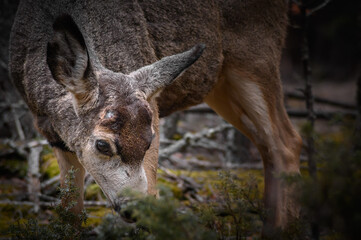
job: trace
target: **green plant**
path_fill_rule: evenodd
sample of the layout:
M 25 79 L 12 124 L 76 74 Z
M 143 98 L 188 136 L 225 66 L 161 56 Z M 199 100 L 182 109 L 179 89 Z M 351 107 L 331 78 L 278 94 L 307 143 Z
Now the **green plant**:
M 56 216 L 49 218 L 49 224 L 45 225 L 41 225 L 36 219 L 30 219 L 22 224 L 18 221 L 17 223 L 10 226 L 10 234 L 13 239 L 26 240 L 24 239 L 30 240 L 34 239 L 45 240 L 49 239 L 53 240 L 74 239 L 84 239 L 88 231 L 88 229 L 82 227 L 81 224 L 86 222 L 87 216 L 85 211 L 78 215 L 72 212 L 72 208 L 76 205 L 76 201 L 73 200 L 79 196 L 78 190 L 74 184 L 74 174 L 76 170 L 72 168 L 68 173 L 63 187 L 59 188 L 60 193 L 59 195 L 62 200 L 55 208 Z
M 132 219 L 136 219 L 136 223 L 132 227 L 128 224 L 127 226 L 118 216 L 108 216 L 99 228 L 99 232 L 98 239 L 157 239 L 161 240 L 172 239 L 178 240 L 187 239 L 216 239 L 216 235 L 211 231 L 205 228 L 199 218 L 192 212 L 188 209 L 182 208 L 178 200 L 174 199 L 169 190 L 164 188 L 161 189 L 159 199 L 149 196 L 128 203 L 122 211 L 123 215 L 130 215 Z M 133 198 L 138 198 L 139 196 L 133 193 L 127 193 Z
M 358 239 L 361 234 L 361 205 L 361 151 L 354 151 L 351 144 L 346 142 L 339 144 L 332 142 L 325 142 L 320 149 L 319 157 L 319 161 L 322 165 L 317 182 L 311 179 L 305 178 L 301 185 L 301 190 L 300 201 L 306 211 L 309 218 L 316 220 L 322 228 L 327 229 L 331 232 L 337 232 L 343 236 L 339 239 Z
M 247 182 L 241 181 L 238 177 L 227 172 L 219 173 L 220 181 L 216 186 L 218 191 L 217 196 L 213 201 L 204 205 L 200 208 L 200 213 L 206 226 L 216 231 L 219 239 L 225 239 L 232 236 L 236 239 L 243 239 L 247 237 L 258 235 L 262 226 L 262 221 L 264 218 L 266 213 L 263 204 L 261 195 L 256 178 L 251 175 Z

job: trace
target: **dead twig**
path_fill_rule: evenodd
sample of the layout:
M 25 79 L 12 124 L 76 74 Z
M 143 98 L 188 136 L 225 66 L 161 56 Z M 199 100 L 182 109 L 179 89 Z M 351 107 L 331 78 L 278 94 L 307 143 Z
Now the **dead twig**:
M 15 201 L 7 199 L 3 200 L 0 200 L 0 204 L 8 205 L 25 206 L 33 206 L 37 205 L 33 202 L 29 201 Z M 104 201 L 84 201 L 84 206 L 87 207 L 91 207 L 100 206 L 109 207 L 110 205 L 108 202 Z M 40 201 L 36 204 L 42 207 L 56 207 L 56 205 L 60 204 L 61 201 L 59 200 L 57 201 L 48 202 Z
M 314 113 L 317 119 L 328 120 L 329 120 L 337 116 L 353 118 L 357 118 L 357 114 L 356 111 L 315 111 Z M 207 107 L 198 107 L 194 108 L 191 108 L 187 110 L 183 111 L 190 114 L 202 114 L 207 113 L 212 114 L 216 114 L 211 108 Z M 299 118 L 305 118 L 308 116 L 308 112 L 304 110 L 288 109 L 287 112 L 290 117 Z M 345 108 L 346 109 L 354 110 L 356 107 L 350 104 L 333 102 L 325 99 L 323 99 L 324 103 L 328 102 L 331 105 Z M 304 96 L 299 98 L 300 99 L 304 100 Z M 301 96 L 297 94 L 297 97 Z
M 187 177 L 183 175 L 178 176 L 166 168 L 162 166 L 158 167 L 163 171 L 162 176 L 164 178 L 171 182 L 173 182 L 177 183 L 177 187 L 182 190 L 183 194 L 188 200 L 193 201 L 201 201 L 203 200 L 197 193 L 202 187 L 199 183 L 195 182 L 193 178 Z
M 340 102 L 333 100 L 328 99 L 320 97 L 314 96 L 314 102 L 319 103 L 325 104 L 345 109 L 354 110 L 356 109 L 356 106 L 352 104 Z M 291 98 L 299 100 L 305 100 L 305 98 L 304 94 L 293 92 L 289 92 L 285 93 L 285 95 L 287 98 Z
M 40 209 L 39 204 L 38 206 L 39 200 L 39 196 L 41 188 L 40 183 L 40 178 L 39 180 L 40 175 L 39 170 L 40 154 L 43 149 L 43 147 L 38 145 L 35 146 L 30 148 L 30 151 L 27 157 L 28 159 L 28 173 L 27 175 L 28 185 L 27 187 L 29 195 L 29 199 L 34 203 L 34 212 L 37 213 Z
M 342 117 L 351 118 L 353 119 L 357 117 L 357 113 L 354 111 L 345 112 L 337 111 L 317 111 L 313 113 L 315 117 L 316 118 L 322 120 L 330 120 L 336 117 Z M 287 111 L 289 115 L 290 116 L 296 118 L 307 118 L 309 114 L 308 112 L 304 110 L 300 110 L 288 109 Z
M 59 175 L 52 177 L 53 178 L 47 180 L 42 183 L 41 184 L 41 188 L 43 189 L 49 187 L 49 186 L 55 184 L 53 183 L 58 183 L 60 180 L 60 175 Z
M 229 124 L 223 124 L 215 128 L 205 129 L 199 132 L 194 134 L 190 133 L 186 133 L 183 138 L 179 140 L 165 148 L 159 151 L 159 159 L 162 160 L 167 158 L 173 154 L 179 151 L 185 147 L 194 145 L 199 141 L 204 138 L 210 138 L 215 134 L 222 131 L 233 127 Z

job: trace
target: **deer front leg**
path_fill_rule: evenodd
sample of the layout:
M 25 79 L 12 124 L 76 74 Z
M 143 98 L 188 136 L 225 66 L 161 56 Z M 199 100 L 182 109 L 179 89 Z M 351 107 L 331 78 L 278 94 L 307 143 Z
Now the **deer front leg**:
M 147 191 L 149 195 L 157 196 L 158 192 L 157 187 L 156 189 L 157 177 L 158 162 L 159 142 L 159 116 L 158 109 L 156 101 L 153 98 L 150 102 L 151 107 L 153 112 L 152 123 L 153 139 L 150 147 L 147 151 L 144 158 L 144 169 L 146 173 L 148 191 Z
M 261 154 L 264 166 L 265 184 L 264 198 L 265 206 L 268 211 L 264 225 L 263 232 L 264 236 L 272 236 L 273 232 L 279 228 L 284 228 L 291 219 L 298 216 L 299 210 L 298 206 L 294 202 L 292 196 L 292 188 L 283 182 L 281 176 L 283 174 L 299 174 L 299 157 L 301 146 L 301 138 L 293 128 L 286 113 L 283 103 L 283 95 L 279 80 L 277 76 L 269 76 L 269 79 L 262 79 L 251 73 L 244 72 L 234 67 L 225 68 L 220 81 L 206 98 L 205 102 L 212 107 L 215 111 L 247 136 L 257 147 Z
M 69 170 L 73 167 L 75 171 L 74 178 L 74 185 L 78 190 L 77 204 L 73 207 L 72 211 L 76 214 L 80 214 L 83 209 L 84 193 L 84 181 L 85 171 L 83 167 L 79 162 L 77 157 L 76 154 L 68 151 L 64 151 L 56 147 L 53 147 L 53 151 L 57 159 L 60 170 L 60 174 L 61 186 L 64 187 L 66 176 L 67 175 Z M 64 201 L 63 204 L 65 204 Z

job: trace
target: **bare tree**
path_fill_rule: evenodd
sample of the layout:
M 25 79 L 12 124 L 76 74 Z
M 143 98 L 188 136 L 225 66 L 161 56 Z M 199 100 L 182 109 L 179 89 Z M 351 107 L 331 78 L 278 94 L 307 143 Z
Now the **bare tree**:
M 315 149 L 314 128 L 316 117 L 314 109 L 314 96 L 312 90 L 311 73 L 309 43 L 309 35 L 310 17 L 317 11 L 321 9 L 327 5 L 331 0 L 303 0 L 301 1 L 295 1 L 300 7 L 302 15 L 302 22 L 303 38 L 301 50 L 302 50 L 303 75 L 305 83 L 305 87 L 304 91 L 306 107 L 308 112 L 307 117 L 309 126 L 309 130 L 306 139 L 307 146 L 308 168 L 310 176 L 312 177 L 314 181 L 317 181 L 317 167 L 315 157 Z M 312 239 L 317 240 L 319 239 L 319 226 L 316 219 L 316 216 L 311 216 L 311 223 Z

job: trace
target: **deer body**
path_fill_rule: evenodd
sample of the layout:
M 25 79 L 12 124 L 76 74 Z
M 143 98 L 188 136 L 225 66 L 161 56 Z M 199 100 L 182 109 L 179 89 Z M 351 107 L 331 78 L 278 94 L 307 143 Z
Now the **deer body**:
M 219 1 L 66 1 L 39 1 L 21 1 L 11 35 L 10 60 L 11 76 L 33 114 L 36 126 L 52 145 L 60 166 L 62 181 L 70 166 L 78 167 L 76 180 L 82 194 L 85 169 L 91 173 L 115 208 L 122 201 L 121 190 L 127 187 L 152 194 L 156 193 L 155 189 L 159 142 L 158 119 L 174 112 L 205 101 L 219 114 L 250 138 L 260 150 L 265 165 L 265 204 L 272 210 L 266 222 L 270 227 L 286 225 L 289 216 L 297 215 L 297 209 L 289 198 L 288 190 L 276 176 L 280 173 L 299 173 L 298 160 L 301 142 L 289 121 L 283 105 L 282 90 L 278 68 L 287 24 L 287 3 L 281 0 Z M 82 209 L 82 195 L 79 199 L 78 209 Z M 192 49 L 180 54 L 195 45 Z

